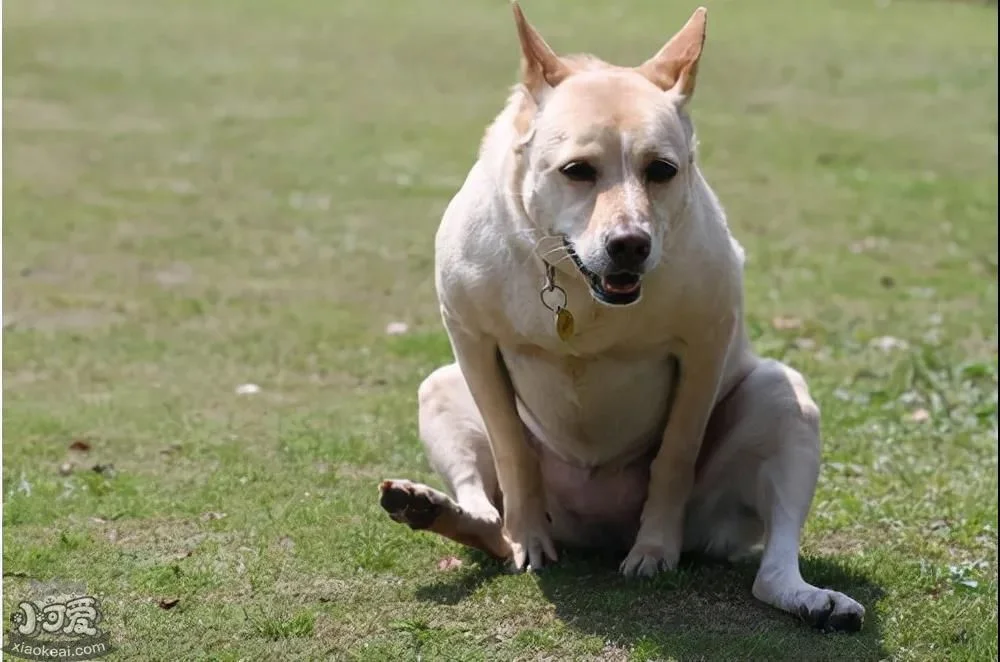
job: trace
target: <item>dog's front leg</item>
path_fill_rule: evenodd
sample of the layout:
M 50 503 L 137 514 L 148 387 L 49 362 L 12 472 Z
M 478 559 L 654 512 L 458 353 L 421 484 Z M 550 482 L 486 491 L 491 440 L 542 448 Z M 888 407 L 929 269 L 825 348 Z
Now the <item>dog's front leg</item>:
M 658 571 L 675 568 L 681 551 L 684 513 L 694 480 L 694 469 L 704 434 L 722 378 L 729 346 L 736 326 L 734 318 L 728 316 L 695 341 L 689 340 L 681 356 L 680 378 L 660 448 L 651 465 L 647 497 L 643 508 L 640 527 L 633 547 L 619 568 L 623 575 L 654 576 Z
M 544 565 L 546 556 L 555 562 L 557 556 L 550 535 L 545 509 L 544 491 L 537 458 L 526 442 L 522 424 L 516 409 L 513 387 L 499 357 L 497 342 L 491 336 L 470 331 L 444 315 L 445 324 L 455 356 L 485 425 L 503 498 L 504 526 L 512 551 L 514 564 L 518 568 L 538 569 Z

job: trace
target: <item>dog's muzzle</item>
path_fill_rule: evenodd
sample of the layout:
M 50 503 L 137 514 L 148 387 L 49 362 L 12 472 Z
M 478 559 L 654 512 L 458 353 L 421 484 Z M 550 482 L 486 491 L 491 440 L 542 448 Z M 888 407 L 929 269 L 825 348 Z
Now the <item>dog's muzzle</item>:
M 638 301 L 641 296 L 641 273 L 629 270 L 616 270 L 601 276 L 586 267 L 569 241 L 564 236 L 563 241 L 564 247 L 577 268 L 587 281 L 594 298 L 604 304 L 615 306 L 623 306 L 632 304 Z

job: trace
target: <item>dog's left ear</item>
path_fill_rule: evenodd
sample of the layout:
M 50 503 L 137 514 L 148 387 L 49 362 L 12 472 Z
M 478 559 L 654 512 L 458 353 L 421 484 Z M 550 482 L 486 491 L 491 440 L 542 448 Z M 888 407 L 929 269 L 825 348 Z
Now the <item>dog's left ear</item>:
M 663 90 L 676 93 L 683 104 L 693 95 L 698 66 L 705 38 L 707 9 L 700 6 L 683 27 L 659 52 L 636 69 L 640 73 Z

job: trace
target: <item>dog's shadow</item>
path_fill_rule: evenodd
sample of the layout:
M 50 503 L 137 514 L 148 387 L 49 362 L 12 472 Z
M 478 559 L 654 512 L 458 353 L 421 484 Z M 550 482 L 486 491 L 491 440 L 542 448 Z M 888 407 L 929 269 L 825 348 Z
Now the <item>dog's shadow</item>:
M 629 651 L 630 659 L 656 660 L 663 659 L 719 661 L 764 661 L 881 660 L 889 656 L 881 647 L 882 633 L 875 606 L 884 592 L 868 578 L 848 571 L 833 559 L 802 559 L 802 576 L 817 586 L 832 588 L 852 596 L 867 608 L 862 631 L 849 634 L 824 634 L 809 627 L 793 616 L 764 605 L 752 597 L 751 590 L 758 559 L 733 564 L 692 557 L 683 558 L 678 569 L 651 580 L 624 579 L 616 573 L 619 557 L 582 551 L 563 554 L 559 563 L 534 575 L 536 582 L 562 622 L 583 634 L 595 635 L 612 646 Z M 416 590 L 418 599 L 445 605 L 456 605 L 473 594 L 479 587 L 509 572 L 504 566 L 470 550 L 465 555 L 469 568 L 443 577 Z

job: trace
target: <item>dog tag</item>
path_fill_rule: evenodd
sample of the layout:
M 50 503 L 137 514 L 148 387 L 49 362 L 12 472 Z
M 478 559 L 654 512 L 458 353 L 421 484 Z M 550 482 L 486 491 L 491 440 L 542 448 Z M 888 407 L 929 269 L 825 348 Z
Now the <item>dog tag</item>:
M 556 310 L 555 321 L 555 325 L 558 336 L 562 341 L 567 342 L 573 336 L 575 328 L 574 318 L 571 312 L 564 308 L 560 307 Z

